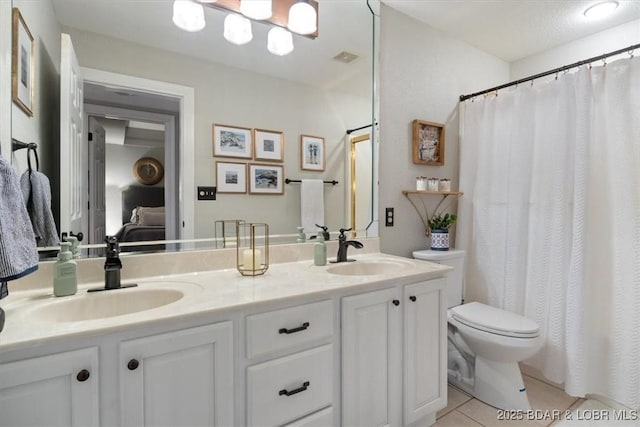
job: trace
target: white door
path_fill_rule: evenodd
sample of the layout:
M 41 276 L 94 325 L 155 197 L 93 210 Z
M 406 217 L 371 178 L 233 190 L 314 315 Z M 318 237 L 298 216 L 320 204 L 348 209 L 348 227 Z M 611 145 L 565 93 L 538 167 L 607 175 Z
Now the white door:
M 409 424 L 446 406 L 447 400 L 447 327 L 445 297 L 445 279 L 442 278 L 405 286 L 404 291 L 404 303 L 405 307 L 404 324 L 405 335 L 404 368 L 404 423 Z
M 105 129 L 95 118 L 90 116 L 88 121 L 89 133 L 88 132 L 89 162 L 90 166 L 89 171 L 89 237 L 88 243 L 93 244 L 98 244 L 103 242 L 105 237 L 106 221 L 105 194 L 106 189 L 105 182 Z
M 86 177 L 87 165 L 87 154 L 83 146 L 83 79 L 73 47 L 70 36 L 63 33 L 61 39 L 60 90 L 60 221 L 60 233 L 86 233 L 88 228 L 87 224 L 88 184 Z
M 342 426 L 397 426 L 402 424 L 401 402 L 402 396 L 401 358 L 402 346 L 401 316 L 402 306 L 397 288 L 393 288 L 344 298 L 342 304 Z
M 4 426 L 44 426 L 48 427 L 59 426 L 99 426 L 98 351 L 96 347 L 74 351 L 39 357 L 0 365 L 0 424 Z
M 127 341 L 120 344 L 120 401 L 123 426 L 234 426 L 234 377 L 232 329 L 231 321 Z

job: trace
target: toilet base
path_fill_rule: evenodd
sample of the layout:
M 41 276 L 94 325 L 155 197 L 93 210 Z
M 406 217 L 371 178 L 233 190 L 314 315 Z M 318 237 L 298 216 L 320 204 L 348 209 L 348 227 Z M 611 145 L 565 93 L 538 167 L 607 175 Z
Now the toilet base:
M 475 363 L 475 380 L 471 394 L 478 399 L 490 405 L 500 409 L 509 410 L 530 410 L 531 408 L 523 381 L 519 366 L 517 362 L 498 362 L 492 361 L 476 356 Z

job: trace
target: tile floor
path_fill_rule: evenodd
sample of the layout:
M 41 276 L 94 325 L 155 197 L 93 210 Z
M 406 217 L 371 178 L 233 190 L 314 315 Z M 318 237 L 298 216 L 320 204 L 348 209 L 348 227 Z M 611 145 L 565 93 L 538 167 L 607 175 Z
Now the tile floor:
M 448 406 L 437 413 L 437 421 L 434 425 L 435 427 L 510 426 L 536 427 L 553 425 L 554 427 L 563 421 L 551 419 L 529 420 L 497 420 L 497 409 L 472 397 L 450 385 L 448 389 Z M 573 410 L 583 403 L 584 399 L 576 398 L 568 395 L 562 390 L 526 375 L 523 377 L 532 409 L 539 410 L 543 413 L 548 410 L 558 410 L 560 414 L 564 414 L 566 410 Z

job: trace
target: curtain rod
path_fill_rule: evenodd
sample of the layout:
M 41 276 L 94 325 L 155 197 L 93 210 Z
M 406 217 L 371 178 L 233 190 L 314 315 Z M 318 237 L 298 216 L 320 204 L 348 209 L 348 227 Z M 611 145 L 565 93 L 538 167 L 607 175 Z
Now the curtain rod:
M 346 132 L 348 135 L 356 131 L 368 128 L 368 127 L 372 127 L 374 124 L 376 125 L 379 123 L 375 122 L 377 123 L 371 124 L 370 124 L 356 128 L 352 129 L 347 129 Z
M 460 95 L 460 101 L 464 101 L 470 98 L 482 95 L 522 83 L 534 80 L 543 77 L 554 74 L 574 68 L 613 56 L 627 52 L 627 53 L 632 54 L 635 49 L 640 49 L 640 44 L 636 44 L 628 47 L 594 57 L 557 68 L 508 83 L 485 90 L 467 95 Z

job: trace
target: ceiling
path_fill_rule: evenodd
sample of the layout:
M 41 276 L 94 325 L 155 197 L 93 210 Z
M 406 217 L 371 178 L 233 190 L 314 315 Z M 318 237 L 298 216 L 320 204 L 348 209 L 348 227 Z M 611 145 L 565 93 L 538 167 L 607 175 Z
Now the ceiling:
M 202 32 L 190 33 L 178 29 L 171 21 L 173 0 L 52 0 L 59 21 L 64 25 L 175 52 L 209 61 L 225 63 L 232 66 L 295 81 L 309 83 L 329 89 L 361 85 L 361 91 L 370 90 L 371 38 L 372 18 L 366 0 L 319 0 L 319 37 L 315 40 L 294 35 L 295 51 L 291 54 L 280 58 L 267 52 L 266 44 L 267 25 L 253 24 L 254 40 L 247 45 L 237 46 L 226 42 L 222 36 L 223 20 L 226 14 L 215 9 L 205 8 L 206 27 Z M 620 6 L 610 18 L 592 22 L 587 21 L 582 14 L 585 8 L 598 0 L 382 0 L 385 4 L 508 62 L 512 62 L 536 53 L 598 32 L 640 18 L 640 0 L 619 0 Z M 349 65 L 331 59 L 342 51 L 356 53 L 360 57 Z M 379 0 L 369 0 L 375 12 L 379 11 Z
M 512 62 L 542 51 L 555 47 L 640 18 L 640 0 L 618 0 L 620 6 L 609 17 L 599 20 L 587 20 L 583 14 L 584 10 L 601 0 L 382 0 L 385 4 L 397 10 L 508 62 Z M 638 40 L 640 43 L 640 21 L 638 27 Z

